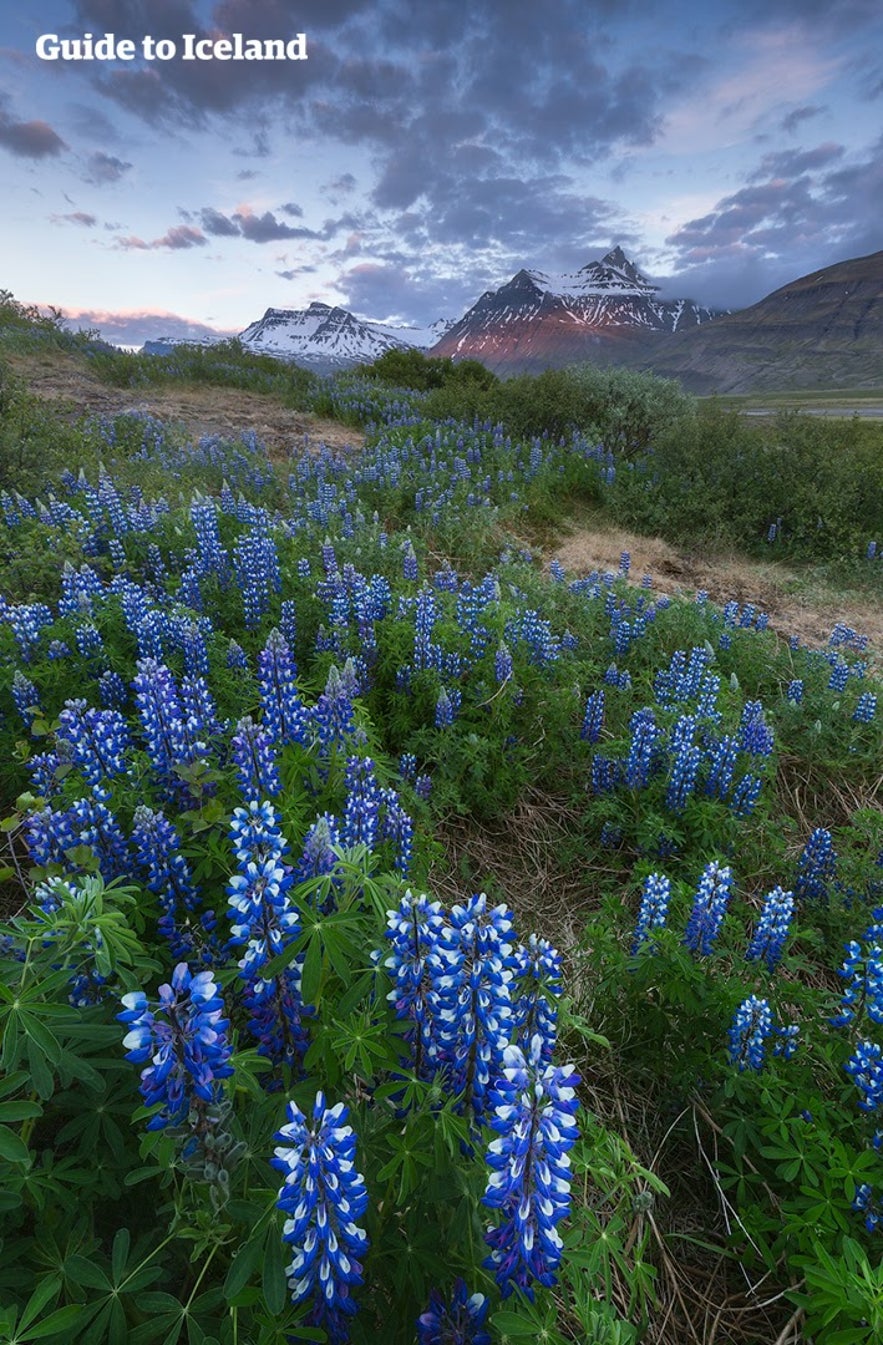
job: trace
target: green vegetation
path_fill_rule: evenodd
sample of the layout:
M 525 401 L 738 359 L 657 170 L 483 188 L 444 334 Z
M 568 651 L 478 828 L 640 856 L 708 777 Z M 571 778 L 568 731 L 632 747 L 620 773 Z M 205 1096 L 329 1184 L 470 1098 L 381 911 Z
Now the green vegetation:
M 484 1295 L 492 1345 L 535 1339 L 550 1345 L 675 1345 L 706 1340 L 715 1320 L 721 1341 L 860 1345 L 880 1332 L 883 1090 L 883 853 L 881 688 L 861 634 L 841 623 L 821 650 L 784 644 L 753 605 L 667 599 L 631 580 L 627 554 L 615 574 L 567 575 L 532 549 L 579 505 L 699 547 L 717 541 L 881 573 L 866 544 L 882 536 L 880 462 L 869 429 L 787 416 L 762 427 L 633 373 L 577 369 L 507 382 L 407 352 L 329 381 L 271 369 L 232 348 L 213 360 L 98 356 L 95 367 L 184 382 L 216 378 L 285 398 L 366 427 L 364 450 L 269 456 L 253 436 L 185 438 L 143 413 L 67 423 L 9 378 L 0 386 L 0 710 L 3 923 L 0 927 L 0 1338 L 94 1345 L 280 1345 L 291 1340 L 413 1345 L 433 1292 Z M 308 1228 L 324 1247 L 338 1312 L 327 1310 Z M 307 1184 L 303 1141 L 315 1114 L 324 1127 Z M 509 1194 L 496 1203 L 488 1153 Z M 12 313 L 25 345 L 28 316 Z

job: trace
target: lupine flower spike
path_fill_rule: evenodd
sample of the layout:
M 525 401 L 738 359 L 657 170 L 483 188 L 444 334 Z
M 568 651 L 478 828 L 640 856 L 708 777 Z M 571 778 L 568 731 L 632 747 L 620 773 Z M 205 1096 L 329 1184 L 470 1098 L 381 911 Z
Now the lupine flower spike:
M 453 1295 L 449 1303 L 437 1289 L 430 1290 L 428 1310 L 420 1316 L 417 1322 L 418 1345 L 491 1345 L 491 1336 L 483 1327 L 488 1311 L 488 1301 L 482 1293 L 475 1293 L 470 1296 L 466 1285 L 461 1277 L 454 1281 Z

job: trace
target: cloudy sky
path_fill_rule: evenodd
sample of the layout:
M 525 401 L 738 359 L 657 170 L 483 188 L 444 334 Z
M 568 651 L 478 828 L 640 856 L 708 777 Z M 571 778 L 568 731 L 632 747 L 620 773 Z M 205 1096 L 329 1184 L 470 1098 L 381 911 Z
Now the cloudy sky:
M 441 317 L 458 317 L 486 288 L 498 286 L 524 264 L 547 271 L 574 270 L 618 243 L 669 293 L 727 307 L 745 306 L 802 273 L 883 248 L 883 6 L 875 0 L 575 0 L 36 0 L 0 6 L 0 250 L 3 286 L 25 301 L 56 305 L 121 342 L 203 328 L 238 331 L 270 306 L 303 307 L 315 299 L 343 305 L 364 316 L 420 325 Z M 109 33 L 141 43 L 145 36 L 181 43 L 182 35 L 287 39 L 306 33 L 307 61 L 41 61 L 35 51 L 41 33 L 71 38 Z

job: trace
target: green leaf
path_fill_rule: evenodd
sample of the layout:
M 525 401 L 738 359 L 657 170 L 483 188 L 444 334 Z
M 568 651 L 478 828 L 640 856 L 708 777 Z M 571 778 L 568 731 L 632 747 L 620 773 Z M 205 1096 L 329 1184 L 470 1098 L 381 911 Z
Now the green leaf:
M 0 1126 L 0 1157 L 11 1163 L 28 1163 L 30 1156 L 29 1149 L 16 1132 L 5 1126 Z
M 504 1311 L 497 1312 L 491 1320 L 491 1324 L 499 1334 L 519 1338 L 535 1337 L 537 1333 L 536 1322 L 510 1311 Z
M 224 1296 L 228 1301 L 238 1295 L 248 1282 L 253 1272 L 262 1259 L 264 1238 L 253 1239 L 239 1248 L 230 1265 L 224 1284 Z
M 280 1314 L 285 1306 L 287 1291 L 286 1275 L 284 1271 L 285 1259 L 284 1255 L 285 1249 L 279 1231 L 274 1222 L 269 1229 L 266 1237 L 262 1284 L 264 1298 L 268 1311 L 274 1315 Z
M 42 1107 L 37 1103 L 24 1099 L 0 1102 L 0 1122 L 12 1122 L 39 1117 L 42 1113 Z
M 41 1321 L 34 1327 L 29 1328 L 27 1339 L 32 1340 L 40 1339 L 67 1331 L 84 1315 L 84 1309 L 81 1305 L 71 1304 L 57 1310 Z
M 57 1297 L 61 1284 L 61 1278 L 56 1275 L 49 1275 L 37 1285 L 23 1311 L 19 1325 L 22 1330 L 29 1326 L 31 1322 L 38 1320 L 43 1310 L 49 1302 Z
M 19 1010 L 19 1016 L 22 1029 L 27 1037 L 31 1039 L 47 1059 L 56 1065 L 61 1057 L 61 1047 L 56 1037 L 35 1014 L 29 1011 Z
M 118 1230 L 113 1239 L 111 1258 L 113 1280 L 118 1285 L 122 1280 L 129 1253 L 131 1240 L 129 1230 L 125 1227 Z
M 301 993 L 303 1002 L 308 1005 L 314 1004 L 320 986 L 322 971 L 322 951 L 319 937 L 317 932 L 308 944 L 302 974 L 302 984 Z

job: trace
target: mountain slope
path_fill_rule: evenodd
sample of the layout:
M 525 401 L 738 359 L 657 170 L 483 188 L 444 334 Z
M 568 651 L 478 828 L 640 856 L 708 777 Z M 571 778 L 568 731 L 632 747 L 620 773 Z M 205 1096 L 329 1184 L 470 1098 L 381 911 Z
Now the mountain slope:
M 487 291 L 431 350 L 431 355 L 478 359 L 497 372 L 512 373 L 554 367 L 585 359 L 597 363 L 626 362 L 639 358 L 647 337 L 656 332 L 669 333 L 707 321 L 716 314 L 685 300 L 661 300 L 656 289 L 617 246 L 600 261 L 592 261 L 575 273 L 555 276 L 524 268 L 496 291 Z
M 376 359 L 388 349 L 428 344 L 425 334 L 415 329 L 390 327 L 359 319 L 345 309 L 313 301 L 306 310 L 268 309 L 260 319 L 246 328 L 239 338 L 245 347 L 257 353 L 266 353 L 311 367 L 330 370 Z
M 856 388 L 883 386 L 883 250 L 867 256 L 842 262 L 797 279 L 748 308 L 727 314 L 701 329 L 676 333 L 665 341 L 655 338 L 644 356 L 632 362 L 661 375 L 680 379 L 688 389 L 699 393 L 805 389 L 811 387 Z

